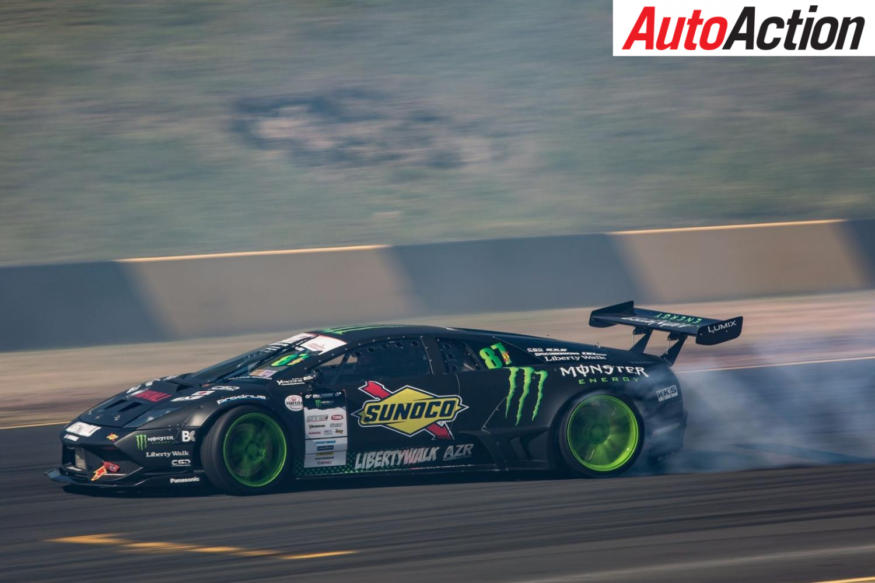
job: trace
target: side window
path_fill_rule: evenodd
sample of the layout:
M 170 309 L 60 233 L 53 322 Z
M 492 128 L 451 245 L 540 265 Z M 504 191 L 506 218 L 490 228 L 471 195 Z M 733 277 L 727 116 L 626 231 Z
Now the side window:
M 368 379 L 418 376 L 430 374 L 430 367 L 423 344 L 417 337 L 376 342 L 367 344 L 351 349 L 344 354 L 320 365 L 317 369 L 323 382 L 330 384 L 338 384 L 363 381 Z
M 453 374 L 481 370 L 485 370 L 484 364 L 476 355 L 464 342 L 454 339 L 436 338 L 436 340 L 445 369 L 448 374 Z

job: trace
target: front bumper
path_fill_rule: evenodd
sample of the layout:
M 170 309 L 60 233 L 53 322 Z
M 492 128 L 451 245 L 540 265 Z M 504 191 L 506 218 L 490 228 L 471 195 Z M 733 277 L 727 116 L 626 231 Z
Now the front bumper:
M 143 489 L 155 489 L 189 487 L 201 487 L 208 484 L 205 475 L 200 471 L 195 471 L 183 473 L 176 472 L 146 473 L 139 473 L 109 482 L 92 480 L 87 472 L 78 471 L 64 466 L 45 471 L 46 476 L 53 481 L 68 486 L 100 490 Z
M 206 480 L 200 466 L 194 440 L 195 430 L 180 426 L 146 429 L 132 429 L 98 426 L 77 421 L 60 432 L 61 450 L 60 466 L 45 473 L 52 480 L 72 486 L 109 489 L 114 488 L 173 487 L 203 484 Z

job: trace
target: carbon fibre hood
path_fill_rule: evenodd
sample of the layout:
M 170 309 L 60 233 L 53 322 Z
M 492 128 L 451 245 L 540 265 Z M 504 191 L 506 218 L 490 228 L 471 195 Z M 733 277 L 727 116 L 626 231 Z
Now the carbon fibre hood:
M 186 402 L 171 402 L 179 391 L 191 388 L 190 386 L 164 380 L 154 380 L 132 388 L 118 394 L 90 409 L 79 416 L 82 421 L 98 425 L 110 427 L 125 427 L 139 417 L 149 412 L 153 412 L 157 418 L 182 407 L 186 406 Z

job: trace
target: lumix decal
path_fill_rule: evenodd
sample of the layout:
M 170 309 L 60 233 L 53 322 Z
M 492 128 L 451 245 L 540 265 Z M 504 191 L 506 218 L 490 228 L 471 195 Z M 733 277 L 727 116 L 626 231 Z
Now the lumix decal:
M 517 404 L 514 419 L 514 425 L 519 425 L 522 419 L 523 411 L 532 388 L 533 380 L 536 376 L 535 386 L 537 393 L 535 397 L 531 415 L 532 422 L 537 415 L 542 401 L 544 384 L 548 376 L 547 371 L 537 370 L 531 367 L 512 367 L 505 369 L 509 372 L 508 383 L 508 390 L 505 409 L 505 417 L 510 418 L 512 414 L 511 410 L 513 401 L 517 397 Z
M 376 381 L 369 381 L 358 389 L 374 398 L 365 402 L 360 410 L 353 413 L 361 427 L 383 427 L 409 437 L 424 431 L 439 439 L 452 439 L 452 434 L 448 426 L 459 414 L 468 408 L 459 395 L 435 395 L 421 389 L 408 385 L 394 392 L 389 391 L 386 387 Z
M 731 320 L 725 321 L 721 323 L 713 325 L 709 325 L 707 328 L 707 332 L 712 334 L 726 330 L 734 327 L 738 325 L 738 319 Z

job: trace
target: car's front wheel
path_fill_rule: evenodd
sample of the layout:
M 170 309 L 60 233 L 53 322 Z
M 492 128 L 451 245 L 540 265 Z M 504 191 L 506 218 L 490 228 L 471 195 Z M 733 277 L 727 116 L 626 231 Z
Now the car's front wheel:
M 585 395 L 574 401 L 564 414 L 558 429 L 559 450 L 567 467 L 576 474 L 591 477 L 607 477 L 623 473 L 634 463 L 642 448 L 644 431 L 643 422 L 637 408 L 633 403 L 618 395 L 600 392 Z
M 289 447 L 285 432 L 280 424 L 270 413 L 255 407 L 244 406 L 232 409 L 220 417 L 209 431 L 201 447 L 201 458 L 207 477 L 215 487 L 232 494 L 253 494 L 269 492 L 280 486 L 287 472 Z

